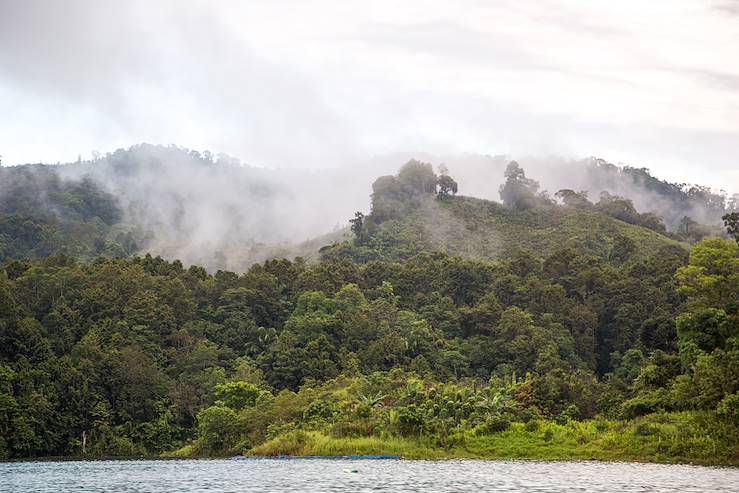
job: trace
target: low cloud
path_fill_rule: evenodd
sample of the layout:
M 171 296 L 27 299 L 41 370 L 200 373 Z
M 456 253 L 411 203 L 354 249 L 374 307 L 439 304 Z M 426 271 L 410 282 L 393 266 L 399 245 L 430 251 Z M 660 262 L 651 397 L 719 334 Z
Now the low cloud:
M 575 158 L 591 155 L 651 167 L 658 174 L 683 181 L 702 181 L 714 187 L 726 187 L 739 154 L 739 69 L 734 69 L 739 36 L 732 14 L 737 2 L 704 3 L 686 0 L 666 4 L 629 1 L 606 5 L 572 0 L 470 2 L 343 2 L 326 0 L 315 2 L 148 2 L 7 0 L 0 3 L 0 112 L 0 151 L 6 163 L 70 161 L 95 149 L 104 151 L 148 141 L 226 152 L 254 165 L 288 169 L 351 168 L 373 156 L 399 152 L 520 154 L 557 154 Z

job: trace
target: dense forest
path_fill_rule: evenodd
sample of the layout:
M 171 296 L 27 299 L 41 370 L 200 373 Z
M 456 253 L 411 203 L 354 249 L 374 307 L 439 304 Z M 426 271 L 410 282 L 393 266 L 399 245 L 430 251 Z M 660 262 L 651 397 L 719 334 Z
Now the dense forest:
M 669 232 L 656 214 L 637 212 L 630 199 L 605 193 L 594 203 L 585 194 L 564 188 L 551 198 L 514 161 L 507 166 L 498 203 L 457 195 L 459 186 L 446 170 L 411 160 L 396 175 L 380 177 L 373 185 L 371 211 L 351 218 L 352 239 L 323 247 L 318 261 L 272 259 L 254 265 L 243 273 L 207 269 L 140 253 L 136 231 L 122 226 L 117 198 L 89 181 L 58 178 L 52 171 L 27 167 L 2 171 L 0 209 L 0 458 L 60 455 L 127 456 L 172 453 L 190 455 L 388 452 L 422 456 L 531 456 L 693 461 L 737 464 L 739 454 L 739 215 L 723 208 L 726 230 L 693 224 L 682 233 Z
M 109 234 L 115 232 L 114 226 L 122 221 L 122 213 L 114 197 L 89 178 L 78 180 L 63 179 L 54 167 L 39 165 L 8 168 L 0 167 L 0 259 L 24 258 L 41 259 L 62 251 L 79 258 L 91 258 L 98 255 L 123 256 L 134 253 L 136 246 L 126 242 L 126 236 L 118 232 L 117 241 L 108 241 Z

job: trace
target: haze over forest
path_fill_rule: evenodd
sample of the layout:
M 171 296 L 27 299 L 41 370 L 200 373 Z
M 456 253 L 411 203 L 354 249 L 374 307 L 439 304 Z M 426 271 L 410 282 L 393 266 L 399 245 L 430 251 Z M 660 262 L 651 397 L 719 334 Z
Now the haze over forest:
M 243 456 L 342 456 L 662 462 L 736 466 L 739 462 L 739 63 L 738 0 L 593 1 L 579 0 L 244 1 L 238 0 L 0 0 L 0 477 L 44 490 L 59 467 L 55 463 L 5 464 L 6 460 L 36 458 L 185 458 Z M 639 473 L 638 489 L 670 490 L 670 480 Z M 271 484 L 296 484 L 281 466 L 268 473 Z M 165 484 L 149 466 L 141 469 L 141 482 Z M 597 490 L 606 476 L 593 473 L 580 488 Z M 120 472 L 119 461 L 99 469 Z
M 143 144 L 83 161 L 39 168 L 73 182 L 90 181 L 113 196 L 121 215 L 119 223 L 135 236 L 133 253 L 147 252 L 192 264 L 243 271 L 253 263 L 276 257 L 301 255 L 315 260 L 319 247 L 348 238 L 348 221 L 355 211 L 369 212 L 370 185 L 378 176 L 392 174 L 406 161 L 417 158 L 444 169 L 458 181 L 460 194 L 498 201 L 506 167 L 512 158 L 505 156 L 464 155 L 436 156 L 423 153 L 396 154 L 357 163 L 351 167 L 317 170 L 260 168 L 251 166 L 225 154 L 193 151 L 184 148 Z M 656 213 L 668 231 L 677 232 L 684 217 L 708 226 L 722 226 L 721 215 L 737 206 L 737 196 L 694 185 L 671 184 L 651 175 L 649 170 L 617 166 L 598 159 L 568 160 L 561 158 L 524 158 L 520 162 L 528 177 L 537 181 L 539 193 L 548 194 L 554 201 L 557 190 L 585 191 L 589 201 L 597 202 L 602 192 L 630 199 L 639 213 Z M 29 178 L 21 179 L 9 174 L 0 192 L 7 194 L 22 194 Z M 60 212 L 52 203 L 42 207 Z M 42 204 L 44 193 L 38 188 Z
M 595 3 L 574 0 L 467 2 L 461 9 L 458 2 L 349 2 L 326 0 L 307 3 L 259 1 L 183 2 L 171 0 L 152 2 L 5 0 L 0 3 L 0 120 L 0 153 L 5 164 L 68 162 L 144 142 L 224 152 L 254 166 L 293 169 L 347 168 L 346 175 L 367 158 L 405 152 L 444 156 L 468 153 L 522 157 L 555 155 L 577 160 L 593 155 L 614 163 L 647 168 L 666 181 L 695 183 L 736 193 L 739 177 L 739 69 L 733 61 L 739 40 L 739 10 L 733 0 Z
M 62 175 L 77 179 L 87 174 L 120 201 L 124 221 L 145 231 L 147 250 L 188 262 L 244 268 L 249 261 L 296 253 L 283 247 L 345 228 L 354 211 L 368 212 L 370 185 L 376 177 L 393 173 L 410 158 L 445 166 L 459 183 L 461 195 L 497 200 L 507 162 L 514 158 L 552 196 L 560 189 L 584 190 L 594 202 L 603 190 L 631 199 L 639 212 L 655 212 L 673 232 L 683 217 L 714 226 L 720 225 L 719 206 L 696 202 L 676 208 L 669 195 L 678 191 L 645 186 L 643 176 L 586 171 L 591 155 L 622 167 L 649 168 L 652 176 L 689 190 L 692 183 L 730 199 L 739 189 L 739 71 L 731 60 L 731 46 L 739 45 L 737 5 L 731 1 L 625 2 L 610 6 L 565 0 L 555 0 L 543 6 L 509 1 L 471 3 L 461 10 L 454 1 L 361 4 L 326 0 L 306 5 L 269 2 L 187 2 L 100 2 L 80 0 L 62 2 L 0 1 L 0 111 L 9 117 L 0 121 L 0 153 L 3 164 L 83 162 L 58 169 Z M 142 142 L 199 150 L 190 155 L 161 147 L 137 145 Z M 256 244 L 283 245 L 268 252 L 262 247 L 242 253 Z M 235 261 L 232 247 L 238 243 L 243 259 Z M 215 251 L 232 261 L 214 262 Z

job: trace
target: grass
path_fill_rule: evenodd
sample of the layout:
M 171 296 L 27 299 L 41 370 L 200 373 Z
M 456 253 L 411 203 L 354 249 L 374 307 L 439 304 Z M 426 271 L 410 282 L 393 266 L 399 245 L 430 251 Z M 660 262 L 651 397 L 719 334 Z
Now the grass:
M 563 248 L 573 248 L 604 259 L 610 258 L 615 239 L 621 237 L 631 239 L 635 249 L 630 258 L 639 259 L 653 255 L 665 247 L 685 247 L 685 245 L 657 232 L 618 220 L 599 211 L 553 206 L 521 211 L 514 210 L 495 202 L 469 197 L 458 196 L 451 200 L 439 201 L 432 197 L 425 197 L 416 208 L 400 219 L 383 222 L 366 245 L 335 248 L 336 253 L 361 261 L 369 259 L 397 260 L 411 257 L 423 251 L 437 251 L 466 258 L 493 259 L 505 258 L 510 251 L 527 250 L 545 257 Z
M 670 414 L 656 414 L 628 422 L 600 420 L 562 424 L 547 421 L 536 423 L 513 423 L 508 430 L 491 434 L 479 434 L 473 429 L 456 435 L 453 446 L 443 448 L 436 445 L 433 437 L 412 438 L 395 436 L 350 438 L 334 438 L 317 431 L 292 431 L 245 452 L 252 456 L 275 456 L 282 455 L 305 456 L 384 455 L 396 455 L 411 459 L 443 459 L 447 458 L 628 461 L 671 463 L 690 463 L 708 465 L 739 465 L 739 445 L 735 439 L 736 427 L 703 421 L 707 418 L 699 413 L 674 413 Z
M 418 440 L 396 437 L 382 438 L 378 437 L 336 438 L 330 437 L 320 432 L 293 431 L 269 441 L 246 452 L 249 456 L 330 456 L 365 455 L 395 455 L 410 459 L 438 459 L 450 457 L 448 452 L 442 449 L 437 449 Z
M 680 245 L 680 243 L 648 229 L 623 222 L 596 211 L 559 207 L 551 207 L 522 211 L 515 211 L 493 202 L 467 197 L 458 197 L 451 201 L 430 201 L 423 211 L 428 230 L 434 229 L 438 233 L 432 236 L 434 245 L 443 251 L 482 258 L 496 258 L 511 249 L 526 249 L 548 255 L 564 246 L 581 249 L 598 257 L 608 257 L 615 236 L 624 236 L 634 241 L 636 248 L 634 256 L 639 258 L 654 254 L 662 247 Z

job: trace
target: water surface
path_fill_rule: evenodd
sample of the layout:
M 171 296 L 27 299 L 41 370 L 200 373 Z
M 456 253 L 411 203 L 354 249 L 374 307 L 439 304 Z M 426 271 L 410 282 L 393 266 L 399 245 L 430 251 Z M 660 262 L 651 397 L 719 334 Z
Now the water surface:
M 0 463 L 0 492 L 16 493 L 115 492 L 159 493 L 166 492 L 192 493 L 197 492 L 361 492 L 585 492 L 589 493 L 674 492 L 686 493 L 739 492 L 739 469 L 690 466 L 619 463 L 575 462 L 439 461 L 387 461 L 304 459 L 277 460 L 271 459 L 248 460 L 98 461 Z

